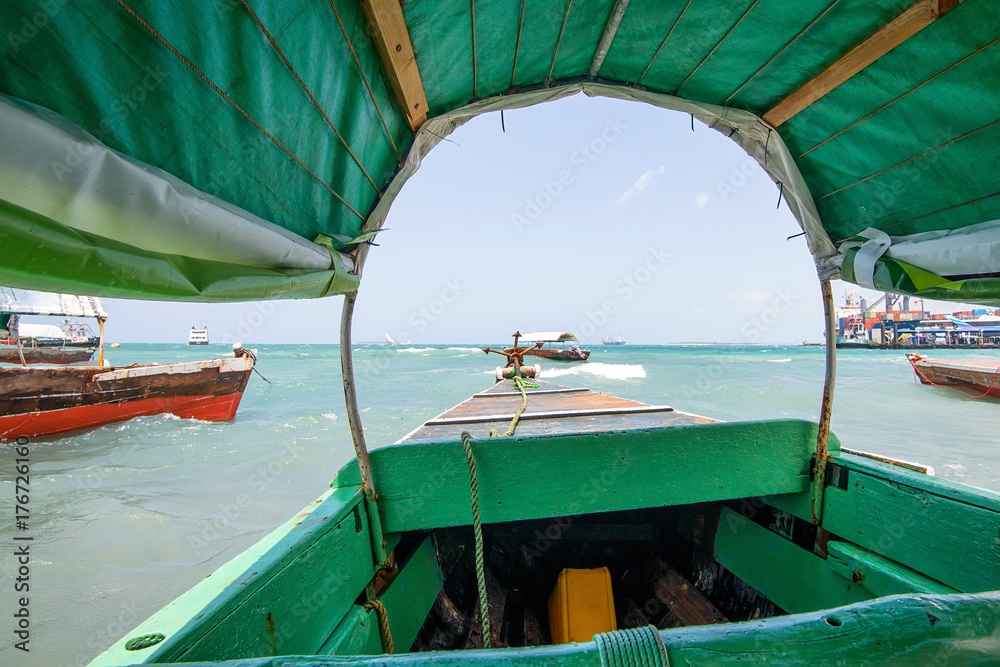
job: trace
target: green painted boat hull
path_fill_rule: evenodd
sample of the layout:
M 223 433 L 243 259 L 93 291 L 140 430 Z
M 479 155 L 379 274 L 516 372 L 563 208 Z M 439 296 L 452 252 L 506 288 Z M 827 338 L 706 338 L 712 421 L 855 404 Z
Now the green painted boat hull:
M 790 615 L 754 621 L 664 630 L 659 632 L 673 664 L 720 664 L 750 660 L 795 664 L 983 664 L 1000 660 L 1000 588 L 1000 495 L 838 451 L 839 443 L 832 437 L 822 518 L 825 553 L 803 547 L 773 528 L 774 518 L 809 522 L 812 496 L 811 463 L 817 425 L 799 420 L 711 424 L 609 433 L 475 440 L 482 519 L 487 526 L 530 520 L 699 504 L 719 512 L 713 547 L 715 561 Z M 502 664 L 601 665 L 596 643 L 480 651 L 424 652 L 385 657 L 376 612 L 356 604 L 378 569 L 356 467 L 352 461 L 335 476 L 330 490 L 280 528 L 136 628 L 92 662 L 92 667 L 162 662 L 235 665 Z M 471 525 L 468 471 L 459 441 L 391 446 L 371 452 L 387 551 L 403 543 L 411 545 L 398 573 L 381 595 L 399 652 L 410 646 L 441 589 L 443 576 L 428 532 Z M 141 650 L 126 650 L 127 640 L 143 635 L 162 635 L 164 640 Z

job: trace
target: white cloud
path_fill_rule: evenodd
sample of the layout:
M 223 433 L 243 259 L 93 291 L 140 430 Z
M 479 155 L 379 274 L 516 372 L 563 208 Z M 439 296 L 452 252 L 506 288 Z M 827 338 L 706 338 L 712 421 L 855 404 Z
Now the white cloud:
M 629 189 L 620 195 L 616 200 L 619 205 L 625 205 L 638 197 L 661 176 L 665 173 L 665 166 L 660 166 L 649 169 L 636 180 Z
M 707 204 L 709 200 L 709 194 L 702 192 L 696 196 L 694 201 L 695 205 L 699 208 L 704 208 Z

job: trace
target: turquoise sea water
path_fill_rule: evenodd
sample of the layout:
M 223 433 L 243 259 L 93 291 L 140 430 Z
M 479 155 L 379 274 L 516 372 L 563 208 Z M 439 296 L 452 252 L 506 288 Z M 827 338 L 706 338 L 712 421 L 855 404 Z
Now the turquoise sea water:
M 7 582 L 0 594 L 0 665 L 83 665 L 102 649 L 283 522 L 323 492 L 334 472 L 354 455 L 343 405 L 338 346 L 314 345 L 260 345 L 258 370 L 272 382 L 253 376 L 233 423 L 205 423 L 165 416 L 143 418 L 74 435 L 34 442 L 31 449 L 31 653 L 14 651 L 12 612 L 14 606 L 12 541 L 14 454 L 9 445 L 0 446 L 1 565 Z M 815 419 L 818 414 L 824 368 L 823 347 L 708 346 L 706 345 L 596 347 L 585 364 L 543 364 L 543 378 L 730 421 L 789 417 Z M 972 400 L 950 390 L 917 385 L 903 353 L 895 351 L 841 350 L 832 429 L 846 446 L 932 465 L 941 477 L 1000 491 L 1000 450 L 995 446 L 1000 400 Z M 498 357 L 487 358 L 475 345 L 405 346 L 401 347 L 359 346 L 355 352 L 359 402 L 370 447 L 389 445 L 426 420 L 490 385 Z M 114 364 L 210 358 L 232 354 L 227 346 L 124 345 L 107 353 Z M 932 356 L 960 358 L 1000 356 L 997 351 L 947 351 Z

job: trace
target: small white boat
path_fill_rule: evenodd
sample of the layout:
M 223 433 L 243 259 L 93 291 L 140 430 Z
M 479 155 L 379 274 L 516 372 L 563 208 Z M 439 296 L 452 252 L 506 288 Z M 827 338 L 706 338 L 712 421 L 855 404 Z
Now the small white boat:
M 209 334 L 207 326 L 194 327 L 193 325 L 189 334 L 188 345 L 205 345 L 209 344 Z

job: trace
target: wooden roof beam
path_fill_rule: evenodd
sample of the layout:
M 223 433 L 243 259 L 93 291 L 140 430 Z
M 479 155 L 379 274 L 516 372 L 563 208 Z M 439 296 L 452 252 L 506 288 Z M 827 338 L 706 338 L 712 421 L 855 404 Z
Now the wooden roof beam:
M 422 82 L 399 0 L 359 0 L 365 17 L 372 32 L 372 36 L 396 97 L 405 114 L 411 130 L 415 132 L 427 119 L 428 107 Z
M 875 61 L 932 23 L 963 0 L 918 0 L 914 4 L 819 73 L 764 114 L 763 120 L 776 128 L 836 88 Z

